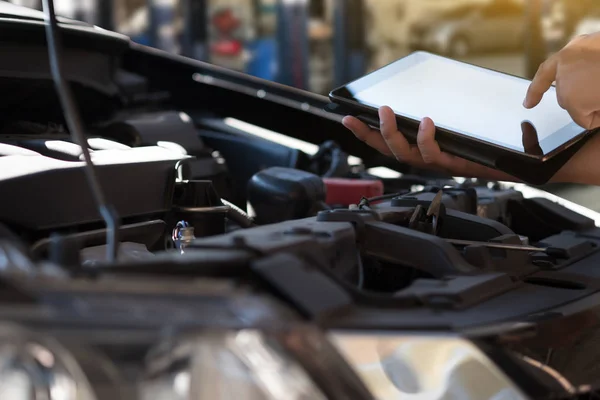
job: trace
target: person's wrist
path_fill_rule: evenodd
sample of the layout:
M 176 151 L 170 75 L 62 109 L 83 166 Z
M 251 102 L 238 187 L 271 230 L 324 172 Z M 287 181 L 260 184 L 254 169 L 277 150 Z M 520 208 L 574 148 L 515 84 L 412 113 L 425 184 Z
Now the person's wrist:
M 595 185 L 600 185 L 600 135 L 597 134 L 587 142 L 557 173 L 550 181 L 552 183 L 571 183 Z
M 565 183 L 575 183 L 574 180 L 573 175 L 574 175 L 569 167 L 568 162 L 564 167 L 559 170 L 550 180 L 549 183 L 554 183 L 558 184 Z

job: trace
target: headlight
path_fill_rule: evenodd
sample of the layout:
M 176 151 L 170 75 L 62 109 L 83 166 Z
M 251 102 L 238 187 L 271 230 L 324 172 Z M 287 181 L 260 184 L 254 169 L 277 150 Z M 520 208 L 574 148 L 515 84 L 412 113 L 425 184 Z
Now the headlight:
M 344 334 L 331 334 L 331 340 L 354 368 L 377 399 L 381 400 L 412 399 L 427 399 L 431 400 L 452 399 L 469 399 L 520 400 L 526 398 L 494 363 L 473 344 L 467 340 L 458 337 L 428 336 L 408 336 Z
M 325 400 L 323 393 L 317 388 L 304 370 L 280 345 L 277 341 L 270 339 L 257 330 L 243 330 L 238 332 L 209 333 L 186 339 L 174 344 L 166 343 L 160 346 L 150 355 L 147 365 L 147 371 L 140 388 L 140 400 L 191 399 L 189 400 L 218 399 L 253 400 L 280 399 L 300 400 L 304 399 Z
M 41 334 L 35 334 L 24 328 L 0 324 L 0 400 L 189 400 L 343 400 L 348 399 L 371 400 L 372 396 L 364 384 L 335 348 L 319 330 L 306 327 L 289 328 L 273 331 L 264 331 L 253 329 L 231 330 L 205 330 L 159 340 L 159 344 L 153 347 L 159 332 L 134 330 L 56 331 L 58 341 Z M 59 345 L 60 339 L 66 346 Z
M 49 339 L 38 337 L 32 333 L 11 325 L 1 325 L 0 330 L 0 399 L 23 400 L 39 399 L 52 400 L 94 400 L 95 398 L 86 378 L 75 360 L 57 343 Z

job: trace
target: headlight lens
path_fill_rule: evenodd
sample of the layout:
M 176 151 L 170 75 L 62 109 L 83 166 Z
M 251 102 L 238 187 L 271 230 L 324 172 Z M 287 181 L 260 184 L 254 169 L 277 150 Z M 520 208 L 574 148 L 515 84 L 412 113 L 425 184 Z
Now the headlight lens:
M 275 340 L 271 340 L 259 331 L 248 330 L 233 332 L 207 333 L 173 343 L 164 343 L 151 353 L 148 360 L 146 375 L 140 385 L 140 399 L 148 400 L 184 399 L 188 400 L 219 399 L 258 400 L 294 399 L 299 400 L 307 399 L 326 400 L 325 396 L 314 384 L 302 367 L 288 355 Z
M 83 373 L 74 359 L 57 343 L 47 338 L 38 337 L 34 334 L 23 329 L 10 325 L 1 325 L 0 330 L 0 399 L 29 400 L 33 399 L 64 400 L 95 400 L 94 395 Z
M 377 399 L 381 400 L 412 399 L 467 399 L 520 400 L 526 398 L 494 363 L 473 344 L 467 340 L 457 337 L 421 336 L 376 336 L 340 333 L 331 335 L 331 340 L 361 377 Z
M 35 334 L 24 328 L 0 323 L 0 399 L 29 400 L 101 400 L 105 399 L 172 400 L 238 399 L 243 400 L 308 400 L 373 399 L 365 385 L 320 331 L 302 326 L 263 331 L 254 329 L 232 330 L 213 330 L 170 336 L 160 341 L 158 346 L 152 348 L 157 332 L 145 331 L 107 331 L 86 333 L 66 330 L 56 332 L 66 346 L 43 334 Z

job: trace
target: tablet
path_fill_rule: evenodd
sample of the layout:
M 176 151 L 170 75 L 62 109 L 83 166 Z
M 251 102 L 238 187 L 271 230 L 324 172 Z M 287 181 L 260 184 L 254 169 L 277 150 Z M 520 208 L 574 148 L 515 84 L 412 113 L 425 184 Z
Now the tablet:
M 576 124 L 567 112 L 559 106 L 554 86 L 546 93 L 541 103 L 530 111 L 522 105 L 531 81 L 425 52 L 416 52 L 404 58 L 331 92 L 330 97 L 333 102 L 375 115 L 378 108 L 385 105 L 391 107 L 399 118 L 418 123 L 423 117 L 431 117 L 440 131 L 466 139 L 496 147 L 519 156 L 546 161 L 582 138 L 588 131 Z

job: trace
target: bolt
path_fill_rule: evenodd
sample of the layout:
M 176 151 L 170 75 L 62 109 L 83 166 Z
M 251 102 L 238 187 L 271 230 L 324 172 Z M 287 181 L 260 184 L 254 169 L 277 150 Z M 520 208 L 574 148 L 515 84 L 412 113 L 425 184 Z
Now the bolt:
M 195 239 L 194 231 L 194 227 L 186 227 L 184 228 L 180 228 L 180 239 L 183 241 L 190 241 L 194 239 Z
M 195 238 L 194 231 L 194 227 L 190 226 L 188 222 L 184 221 L 177 222 L 177 224 L 174 230 L 173 229 L 172 239 L 175 246 L 183 254 L 185 249 Z

